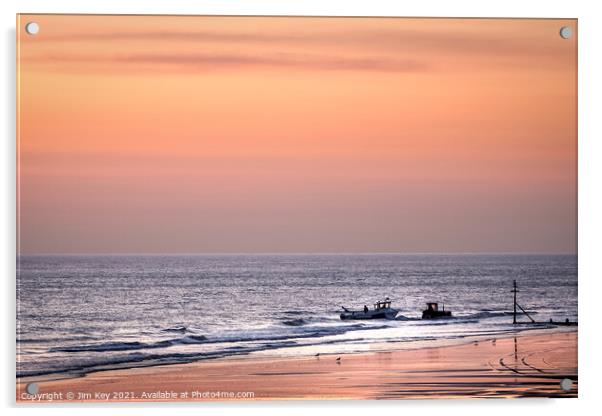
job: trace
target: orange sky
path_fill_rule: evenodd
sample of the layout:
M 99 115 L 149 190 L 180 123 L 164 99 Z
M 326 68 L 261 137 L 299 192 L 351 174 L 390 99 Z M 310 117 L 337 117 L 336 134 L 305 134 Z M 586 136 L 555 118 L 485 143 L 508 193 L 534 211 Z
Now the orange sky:
M 106 16 L 21 15 L 18 20 L 19 86 L 19 192 L 20 248 L 22 253 L 129 252 L 576 252 L 576 39 L 561 40 L 558 28 L 567 25 L 576 30 L 576 20 L 523 20 Z M 31 20 L 41 24 L 38 36 L 26 35 L 24 25 Z

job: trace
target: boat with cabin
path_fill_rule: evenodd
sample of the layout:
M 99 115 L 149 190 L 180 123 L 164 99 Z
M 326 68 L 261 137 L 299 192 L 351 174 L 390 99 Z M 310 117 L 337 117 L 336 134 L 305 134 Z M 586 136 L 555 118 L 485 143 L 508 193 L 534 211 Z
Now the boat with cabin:
M 378 301 L 374 304 L 373 309 L 369 309 L 365 304 L 363 310 L 350 310 L 343 306 L 342 307 L 344 312 L 340 314 L 340 320 L 353 320 L 376 319 L 394 319 L 399 311 L 391 307 L 392 301 L 388 297 L 381 301 Z

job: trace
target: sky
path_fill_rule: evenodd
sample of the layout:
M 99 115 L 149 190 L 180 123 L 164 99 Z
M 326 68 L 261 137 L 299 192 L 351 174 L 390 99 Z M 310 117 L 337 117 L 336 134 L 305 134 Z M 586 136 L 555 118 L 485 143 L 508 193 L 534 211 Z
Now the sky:
M 576 20 L 204 17 L 19 15 L 18 22 L 18 241 L 20 253 L 251 253 L 264 252 L 577 253 L 577 57 Z M 25 33 L 24 26 L 34 20 L 41 29 L 35 37 Z M 562 39 L 558 34 L 561 26 L 572 26 L 574 38 Z

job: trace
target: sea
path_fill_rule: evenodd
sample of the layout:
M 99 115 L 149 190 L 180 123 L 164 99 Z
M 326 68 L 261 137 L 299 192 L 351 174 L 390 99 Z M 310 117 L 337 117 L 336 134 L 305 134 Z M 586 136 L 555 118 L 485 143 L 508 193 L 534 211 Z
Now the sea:
M 104 370 L 189 362 L 225 357 L 250 356 L 296 356 L 386 350 L 390 348 L 413 348 L 430 343 L 456 342 L 477 337 L 503 337 L 518 331 L 560 330 L 548 321 L 578 321 L 577 255 L 379 254 L 203 254 L 197 255 L 24 255 L 17 257 L 17 377 L 69 377 Z M 343 307 L 359 310 L 388 296 L 399 313 L 395 320 L 343 321 L 339 316 Z M 513 279 L 518 285 L 517 301 L 538 324 L 512 325 Z M 436 302 L 454 315 L 450 319 L 421 320 L 427 302 Z M 530 322 L 522 312 L 518 317 L 520 322 Z

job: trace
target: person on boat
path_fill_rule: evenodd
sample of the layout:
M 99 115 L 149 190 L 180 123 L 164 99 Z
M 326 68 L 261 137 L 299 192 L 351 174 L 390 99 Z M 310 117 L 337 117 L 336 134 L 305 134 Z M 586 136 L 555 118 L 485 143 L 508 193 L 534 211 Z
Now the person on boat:
M 368 309 L 367 305 L 364 305 L 364 313 L 368 313 L 369 309 Z

